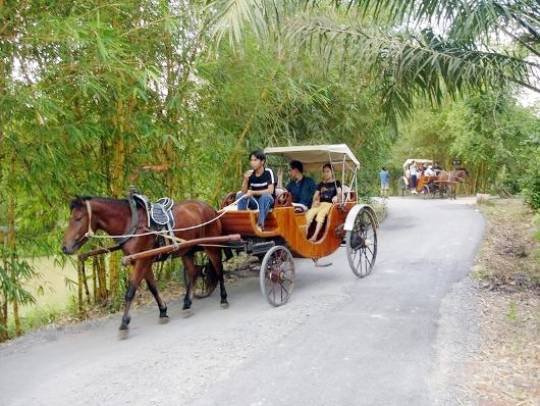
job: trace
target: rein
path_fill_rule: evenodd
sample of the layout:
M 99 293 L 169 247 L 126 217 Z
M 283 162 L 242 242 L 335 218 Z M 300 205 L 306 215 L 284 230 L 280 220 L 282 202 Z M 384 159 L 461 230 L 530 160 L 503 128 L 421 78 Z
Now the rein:
M 132 238 L 142 237 L 152 235 L 167 237 L 168 230 L 154 231 L 156 230 L 140 233 L 134 233 L 135 229 L 131 229 L 128 233 L 119 235 L 96 235 L 91 228 L 91 221 L 92 211 L 88 201 L 86 201 L 86 206 L 88 211 L 89 221 L 89 228 L 84 237 L 101 239 L 114 238 L 121 238 L 121 242 L 116 245 L 120 246 Z M 176 232 L 188 231 L 206 226 L 216 221 L 227 213 L 225 209 L 238 203 L 243 197 L 242 197 L 227 206 L 219 210 L 220 214 L 212 219 L 200 224 L 182 228 L 177 228 L 169 231 Z M 132 218 L 132 225 L 133 221 L 134 216 L 137 220 L 138 225 L 138 218 L 135 210 L 131 210 L 136 213 Z

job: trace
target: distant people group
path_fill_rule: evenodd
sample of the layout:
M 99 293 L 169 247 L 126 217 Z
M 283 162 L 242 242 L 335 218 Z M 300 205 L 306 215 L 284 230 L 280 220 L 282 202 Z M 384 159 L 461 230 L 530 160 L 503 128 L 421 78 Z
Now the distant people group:
M 417 164 L 414 160 L 405 168 L 405 175 L 407 182 L 409 188 L 413 194 L 417 194 L 417 187 L 418 183 L 423 176 L 433 177 L 438 176 L 442 169 L 436 161 L 432 166 L 431 164 L 427 165 L 421 162 Z

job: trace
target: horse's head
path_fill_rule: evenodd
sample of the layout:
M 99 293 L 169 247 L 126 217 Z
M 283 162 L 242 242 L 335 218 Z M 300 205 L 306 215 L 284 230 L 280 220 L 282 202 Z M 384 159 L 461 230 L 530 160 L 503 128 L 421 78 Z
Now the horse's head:
M 89 227 L 90 217 L 90 212 L 88 208 L 90 199 L 89 197 L 77 197 L 71 201 L 70 205 L 71 215 L 68 226 L 64 234 L 62 249 L 63 253 L 68 254 L 74 254 L 88 239 L 87 233 L 92 229 Z
M 463 182 L 468 175 L 469 177 L 469 174 L 466 168 L 462 167 L 455 169 L 455 177 L 456 177 L 458 181 Z

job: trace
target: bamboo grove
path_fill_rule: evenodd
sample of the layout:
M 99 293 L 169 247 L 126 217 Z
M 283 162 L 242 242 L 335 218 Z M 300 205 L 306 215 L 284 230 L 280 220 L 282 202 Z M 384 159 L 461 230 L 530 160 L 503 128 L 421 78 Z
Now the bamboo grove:
M 123 197 L 131 184 L 152 198 L 170 195 L 176 199 L 199 198 L 216 205 L 225 193 L 238 187 L 248 150 L 268 145 L 328 143 L 338 142 L 350 145 L 362 162 L 361 189 L 367 196 L 376 190 L 378 168 L 383 164 L 399 169 L 399 161 L 408 154 L 429 154 L 444 162 L 458 156 L 472 169 L 474 181 L 466 192 L 487 191 L 502 185 L 509 194 L 527 190 L 533 201 L 539 198 L 539 122 L 535 115 L 517 104 L 515 98 L 518 83 L 534 90 L 534 70 L 524 62 L 529 55 L 538 56 L 538 10 L 525 1 L 520 9 L 532 28 L 506 46 L 506 51 L 489 54 L 473 47 L 475 37 L 482 44 L 499 16 L 490 14 L 482 27 L 474 26 L 462 15 L 453 17 L 462 27 L 443 38 L 424 30 L 412 43 L 407 34 L 394 35 L 401 21 L 419 8 L 398 11 L 388 2 L 353 2 L 355 7 L 343 7 L 344 2 L 308 2 L 300 8 L 288 1 L 268 12 L 274 2 L 159 0 L 81 1 L 0 1 L 0 342 L 23 331 L 18 308 L 35 300 L 24 287 L 40 272 L 29 265 L 28 257 L 53 256 L 60 262 L 70 260 L 58 255 L 60 237 L 67 218 L 69 200 L 78 194 Z M 126 275 L 116 254 L 88 262 L 84 274 L 80 267 L 77 288 L 79 303 L 116 309 L 122 298 Z M 161 279 L 170 278 L 174 268 L 160 270 Z M 432 49 L 438 49 L 442 58 L 435 59 Z

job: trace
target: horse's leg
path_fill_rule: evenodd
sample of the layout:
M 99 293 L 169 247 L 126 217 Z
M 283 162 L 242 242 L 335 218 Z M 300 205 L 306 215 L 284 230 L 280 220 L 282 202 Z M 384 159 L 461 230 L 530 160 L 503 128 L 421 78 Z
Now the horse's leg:
M 184 266 L 184 270 L 186 286 L 186 291 L 184 299 L 183 311 L 185 316 L 192 315 L 190 310 L 192 303 L 192 291 L 197 273 L 197 269 L 194 263 L 194 259 L 192 254 L 187 254 L 181 257 Z
M 154 297 L 158 306 L 160 314 L 159 319 L 160 323 L 164 323 L 168 322 L 167 307 L 165 302 L 161 298 L 158 291 L 154 275 L 151 267 L 146 274 L 145 278 L 148 288 Z
M 223 268 L 222 264 L 221 249 L 213 247 L 208 247 L 204 249 L 209 258 L 218 278 L 220 286 L 221 305 L 224 309 L 228 307 L 227 294 L 224 281 Z
M 129 311 L 134 297 L 137 290 L 143 278 L 148 271 L 152 263 L 147 260 L 139 260 L 135 262 L 135 263 L 132 275 L 130 279 L 129 285 L 126 292 L 125 299 L 125 306 L 121 324 L 119 329 L 124 331 L 127 330 L 131 319 L 129 315 Z

